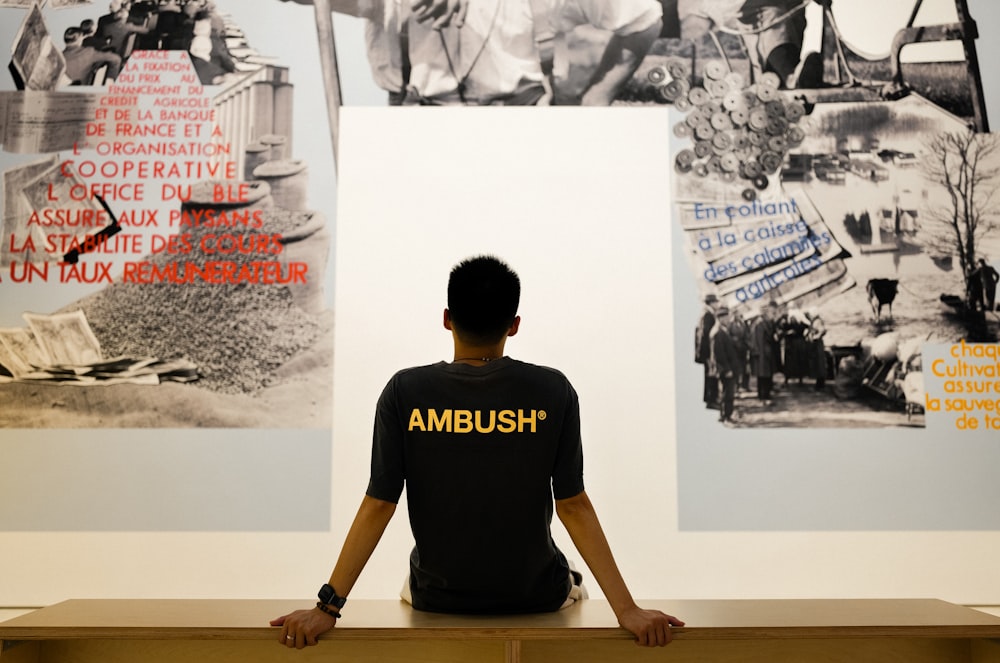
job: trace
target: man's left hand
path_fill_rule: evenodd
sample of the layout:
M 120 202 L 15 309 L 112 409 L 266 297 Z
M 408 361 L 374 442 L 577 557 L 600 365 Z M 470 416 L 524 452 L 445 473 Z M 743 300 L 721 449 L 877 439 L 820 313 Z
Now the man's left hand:
M 665 646 L 671 642 L 673 635 L 670 627 L 677 626 L 684 626 L 684 622 L 672 616 L 657 610 L 650 610 L 634 607 L 621 615 L 619 619 L 620 625 L 631 632 L 636 636 L 636 644 L 640 646 Z

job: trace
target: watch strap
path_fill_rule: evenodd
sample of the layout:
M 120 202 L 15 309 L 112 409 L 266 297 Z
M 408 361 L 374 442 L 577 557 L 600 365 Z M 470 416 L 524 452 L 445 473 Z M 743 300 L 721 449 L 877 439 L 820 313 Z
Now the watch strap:
M 341 614 L 337 611 L 334 610 L 331 606 L 320 601 L 316 602 L 316 607 L 322 612 L 337 619 L 341 619 Z

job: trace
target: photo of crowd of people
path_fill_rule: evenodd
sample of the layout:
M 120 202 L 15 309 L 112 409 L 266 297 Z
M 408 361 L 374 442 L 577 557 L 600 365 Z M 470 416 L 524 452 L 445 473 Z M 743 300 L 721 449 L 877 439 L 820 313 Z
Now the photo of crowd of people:
M 779 389 L 794 385 L 810 384 L 816 392 L 823 392 L 831 369 L 825 346 L 826 325 L 816 307 L 801 310 L 793 306 L 782 312 L 776 302 L 770 301 L 759 307 L 758 315 L 751 321 L 745 320 L 739 308 L 732 311 L 720 303 L 715 295 L 710 294 L 705 297 L 705 306 L 696 331 L 696 362 L 704 367 L 703 400 L 707 408 L 719 410 L 719 421 L 730 424 L 737 422 L 736 397 L 755 398 L 761 406 L 774 406 L 775 376 L 780 375 L 782 379 Z
M 188 52 L 201 82 L 206 85 L 219 84 L 238 71 L 237 64 L 228 47 L 226 25 L 213 0 L 112 0 L 106 13 L 65 29 L 62 36 L 65 46 L 62 52 L 65 63 L 65 81 L 71 85 L 100 85 L 116 79 L 133 52 L 137 50 L 175 50 Z

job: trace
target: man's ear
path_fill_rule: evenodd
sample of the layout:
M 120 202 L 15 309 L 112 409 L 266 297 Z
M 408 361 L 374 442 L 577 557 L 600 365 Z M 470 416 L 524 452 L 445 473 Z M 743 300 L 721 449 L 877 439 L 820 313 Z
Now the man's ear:
M 444 328 L 450 331 L 453 329 L 449 311 L 446 307 L 443 312 L 443 324 Z
M 508 338 L 514 336 L 518 332 L 520 321 L 520 316 L 515 316 L 512 324 L 507 334 Z

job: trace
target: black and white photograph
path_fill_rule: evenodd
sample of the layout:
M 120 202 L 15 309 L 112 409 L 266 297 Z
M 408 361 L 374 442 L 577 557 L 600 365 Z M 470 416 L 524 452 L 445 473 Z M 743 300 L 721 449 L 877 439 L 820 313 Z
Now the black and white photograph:
M 1000 179 L 997 135 L 990 133 L 975 42 L 982 37 L 965 1 L 894 2 L 899 25 L 863 25 L 861 2 L 747 3 L 735 22 L 710 11 L 698 16 L 704 44 L 716 45 L 716 55 L 702 55 L 700 68 L 677 56 L 652 74 L 674 106 L 676 222 L 681 224 L 692 281 L 704 310 L 695 329 L 693 358 L 704 375 L 703 401 L 724 426 L 738 428 L 924 427 L 923 344 L 996 343 L 1000 326 L 995 297 L 1000 254 L 1000 226 L 992 205 Z
M 663 31 L 663 7 L 658 0 L 624 0 L 612 3 L 601 0 L 550 0 L 506 2 L 499 0 L 472 0 L 454 3 L 430 2 L 359 2 L 333 0 L 333 11 L 357 16 L 365 22 L 366 38 L 364 54 L 369 64 L 372 80 L 383 93 L 382 104 L 436 106 L 608 105 L 628 97 L 637 71 Z
M 42 347 L 38 342 L 34 332 L 29 326 L 0 329 L 0 361 L 8 371 L 8 375 L 4 375 L 4 381 L 19 379 L 35 371 L 35 366 L 43 366 L 50 363 Z
M 34 3 L 22 22 L 11 48 L 12 56 L 8 69 L 15 85 L 20 90 L 52 90 L 62 81 L 66 68 L 65 57 L 55 44 L 49 33 L 39 6 Z
M 30 332 L 39 349 L 5 347 L 0 428 L 328 428 L 331 397 L 332 344 L 331 271 L 333 208 L 332 148 L 321 76 L 296 86 L 293 66 L 255 48 L 236 17 L 212 1 L 114 2 L 34 5 L 27 11 L 4 9 L 4 19 L 22 20 L 14 51 L 19 70 L 51 35 L 67 36 L 63 57 L 69 76 L 44 92 L 25 94 L 13 66 L 6 84 L 2 163 L 4 178 L 0 287 L 4 330 Z M 58 320 L 72 315 L 94 338 L 93 351 L 41 361 L 52 343 L 72 347 L 79 336 L 63 324 L 40 334 L 26 320 Z M 308 155 L 296 151 L 292 129 L 315 135 Z M 297 122 L 297 109 L 319 108 L 320 122 Z M 286 8 L 276 1 L 271 9 L 279 16 Z
M 15 258 L 13 247 L 25 245 L 30 236 L 35 249 L 23 253 L 30 263 L 44 259 L 44 240 L 37 226 L 31 227 L 27 224 L 34 210 L 29 205 L 23 194 L 25 187 L 42 175 L 57 166 L 57 157 L 53 155 L 37 161 L 6 169 L 3 174 L 4 205 L 2 222 L 0 229 L 6 241 L 0 246 L 0 269 L 9 268 Z M 39 254 L 37 258 L 32 255 Z

